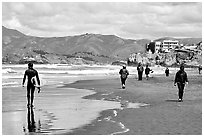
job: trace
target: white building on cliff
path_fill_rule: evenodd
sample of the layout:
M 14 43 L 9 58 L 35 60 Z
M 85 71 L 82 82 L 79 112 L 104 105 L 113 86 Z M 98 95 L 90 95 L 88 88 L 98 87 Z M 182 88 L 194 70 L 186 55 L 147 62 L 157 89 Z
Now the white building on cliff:
M 171 49 L 175 49 L 178 45 L 179 47 L 179 41 L 177 40 L 163 40 L 162 45 L 162 50 L 166 52 L 170 52 Z

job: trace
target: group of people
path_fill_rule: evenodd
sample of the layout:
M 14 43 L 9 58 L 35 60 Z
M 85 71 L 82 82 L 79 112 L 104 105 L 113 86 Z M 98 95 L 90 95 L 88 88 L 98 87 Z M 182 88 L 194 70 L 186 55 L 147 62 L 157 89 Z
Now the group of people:
M 180 70 L 176 73 L 174 82 L 174 86 L 176 86 L 177 84 L 178 90 L 178 101 L 181 102 L 183 101 L 183 97 L 184 89 L 185 85 L 189 83 L 188 82 L 187 74 L 184 70 L 184 65 L 181 65 L 180 68 Z M 127 78 L 129 74 L 128 70 L 127 70 L 125 65 L 123 65 L 123 67 L 119 72 L 121 79 L 122 88 L 125 89 L 125 83 Z M 137 67 L 138 75 L 138 80 L 141 81 L 142 79 L 144 69 L 141 63 L 139 63 Z M 150 72 L 153 73 L 153 69 L 152 71 L 148 66 L 147 64 L 145 70 L 146 79 L 148 80 Z M 168 78 L 169 75 L 169 71 L 168 66 L 165 70 L 165 73 Z
M 34 94 L 35 88 L 38 88 L 38 94 L 40 91 L 40 82 L 39 78 L 38 73 L 33 67 L 33 63 L 29 63 L 28 65 L 28 69 L 25 71 L 22 85 L 24 88 L 24 84 L 27 76 L 28 81 L 27 82 L 27 102 L 28 100 L 27 106 L 29 107 L 33 107 Z M 180 70 L 176 73 L 174 83 L 175 87 L 176 85 L 177 84 L 179 92 L 178 93 L 179 98 L 178 100 L 180 103 L 183 99 L 183 94 L 185 85 L 189 83 L 188 82 L 187 74 L 184 70 L 184 66 L 182 65 L 180 66 Z M 125 64 L 122 69 L 119 72 L 121 79 L 122 88 L 125 89 L 126 79 L 127 79 L 129 74 L 128 69 L 127 71 Z M 142 80 L 142 77 L 144 69 L 141 63 L 140 62 L 137 68 L 138 74 L 138 79 L 139 81 Z M 152 71 L 146 64 L 145 72 L 146 78 L 148 81 L 150 72 L 153 73 L 153 69 Z M 169 77 L 169 70 L 167 67 L 165 71 L 167 77 L 168 75 Z M 202 68 L 199 68 L 199 75 L 200 73 L 200 72 Z M 37 80 L 34 79 L 35 77 Z M 38 87 L 37 85 L 38 83 Z M 37 81 L 37 84 L 36 82 Z
M 128 70 L 126 69 L 126 65 L 123 65 L 123 67 L 119 72 L 119 73 L 121 76 L 122 89 L 123 88 L 125 88 L 125 82 L 129 74 Z M 144 69 L 141 63 L 139 63 L 137 67 L 138 75 L 138 80 L 141 81 L 142 79 Z M 153 73 L 154 71 L 147 66 L 149 65 L 146 65 L 145 72 L 146 78 L 148 81 L 149 77 L 150 72 Z

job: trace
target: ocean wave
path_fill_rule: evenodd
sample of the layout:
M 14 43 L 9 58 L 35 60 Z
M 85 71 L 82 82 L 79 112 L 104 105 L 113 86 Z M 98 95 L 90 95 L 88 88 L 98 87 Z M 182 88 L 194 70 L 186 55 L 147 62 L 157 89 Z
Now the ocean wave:
M 6 68 L 8 69 L 2 69 L 2 74 L 11 73 L 16 73 L 18 72 L 10 68 Z
M 20 83 L 16 82 L 2 82 L 2 87 L 20 87 L 21 86 Z
M 121 66 L 107 65 L 76 65 L 58 64 L 44 64 L 42 65 L 36 64 L 34 68 L 36 68 L 37 71 L 38 69 L 39 74 L 58 74 L 77 75 L 119 75 L 118 73 L 121 68 L 122 68 Z M 23 75 L 24 71 L 23 69 L 22 71 L 22 67 L 25 67 L 25 65 L 3 65 L 2 75 L 3 74 L 10 74 L 14 73 L 16 74 Z M 150 74 L 156 75 L 154 74 L 165 74 L 165 67 L 157 66 L 153 66 L 155 67 L 149 67 L 155 72 Z M 137 75 L 137 67 L 127 66 L 128 72 L 129 70 L 130 75 Z M 176 68 L 170 68 L 170 73 L 178 69 Z M 25 71 L 27 68 L 26 66 Z M 14 76 L 15 78 L 15 75 Z

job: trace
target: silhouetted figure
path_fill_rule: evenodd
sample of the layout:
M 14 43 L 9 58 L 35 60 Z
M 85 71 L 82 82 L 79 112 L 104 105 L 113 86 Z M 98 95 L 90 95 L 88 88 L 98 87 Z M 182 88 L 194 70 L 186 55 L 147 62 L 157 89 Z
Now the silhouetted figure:
M 175 87 L 177 83 L 178 89 L 179 90 L 178 93 L 179 99 L 178 100 L 179 102 L 183 101 L 183 96 L 185 84 L 189 84 L 188 83 L 187 73 L 184 71 L 184 67 L 182 64 L 180 67 L 180 70 L 177 72 L 175 78 L 174 85 Z
M 121 79 L 122 88 L 124 89 L 125 87 L 125 83 L 127 78 L 129 74 L 128 70 L 127 70 L 125 65 L 123 65 L 123 67 L 119 72 Z
M 147 79 L 148 81 L 150 72 L 153 73 L 153 69 L 152 71 L 148 66 L 147 64 L 145 70 L 146 79 Z
M 34 116 L 34 112 L 32 107 L 30 108 L 28 108 L 27 118 L 28 130 L 30 132 L 36 132 L 36 126 Z
M 199 74 L 201 74 L 202 68 L 202 66 L 200 64 L 198 67 Z
M 31 63 L 28 64 L 28 69 L 25 71 L 22 85 L 24 88 L 24 84 L 27 76 L 28 81 L 27 79 L 27 101 L 28 101 L 27 105 L 29 108 L 30 104 L 32 108 L 33 106 L 34 95 L 36 80 L 35 82 L 34 77 L 36 77 L 38 84 L 40 86 L 40 82 L 39 78 L 38 73 L 34 68 L 33 70 L 33 64 Z M 40 91 L 40 87 L 39 87 L 37 88 L 39 89 L 38 94 Z
M 138 80 L 142 80 L 142 77 L 144 69 L 141 63 L 139 63 L 137 68 L 138 74 Z
M 168 66 L 165 71 L 166 77 L 170 76 L 169 75 L 169 71 Z

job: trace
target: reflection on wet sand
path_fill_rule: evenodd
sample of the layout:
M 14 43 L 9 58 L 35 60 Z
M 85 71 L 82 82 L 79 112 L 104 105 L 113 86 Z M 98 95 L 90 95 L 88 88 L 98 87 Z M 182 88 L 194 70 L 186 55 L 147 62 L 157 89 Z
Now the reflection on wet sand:
M 23 130 L 25 134 L 34 134 L 39 133 L 41 128 L 41 123 L 39 119 L 37 125 L 35 121 L 34 111 L 33 107 L 28 107 L 27 110 L 27 128 L 25 127 L 23 127 Z

